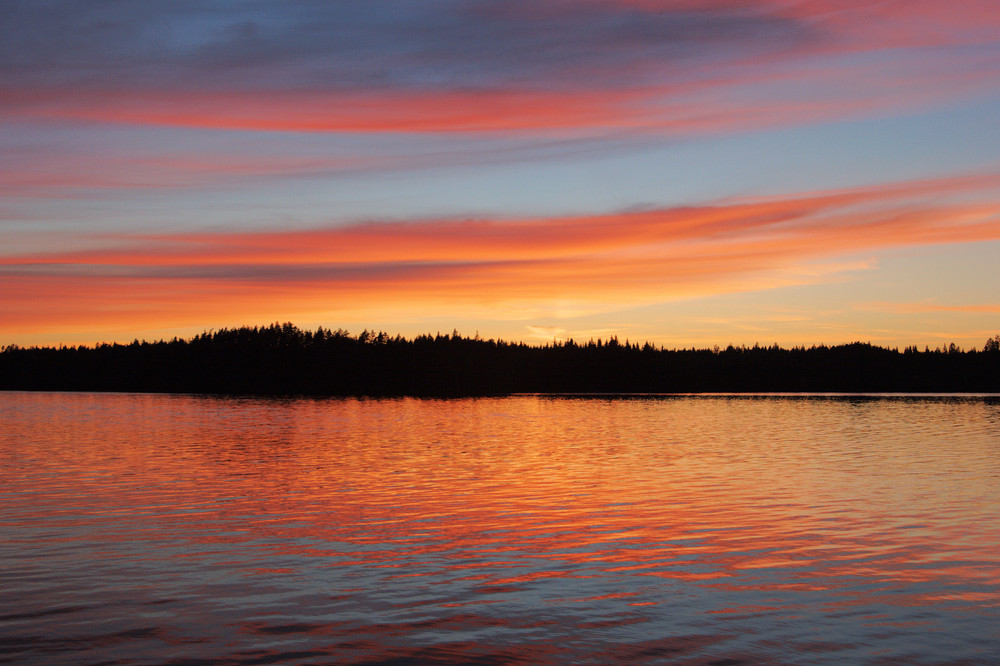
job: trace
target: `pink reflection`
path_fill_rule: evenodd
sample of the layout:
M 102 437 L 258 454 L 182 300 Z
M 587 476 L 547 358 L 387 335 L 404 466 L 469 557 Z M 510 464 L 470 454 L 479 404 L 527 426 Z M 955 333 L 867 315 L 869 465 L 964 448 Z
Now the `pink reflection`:
M 728 623 L 788 642 L 789 618 L 825 627 L 844 612 L 863 615 L 856 642 L 837 646 L 815 639 L 810 645 L 839 653 L 889 627 L 903 635 L 916 626 L 912 610 L 942 628 L 952 613 L 993 613 L 1000 595 L 997 506 L 990 479 L 996 479 L 996 406 L 988 403 L 683 398 L 633 401 L 519 399 L 454 401 L 244 400 L 180 397 L 11 394 L 5 397 L 4 442 L 0 458 L 9 479 L 2 523 L 13 531 L 44 525 L 46 548 L 88 548 L 88 562 L 143 570 L 151 583 L 142 596 L 208 595 L 207 613 L 250 617 L 239 631 L 341 640 L 348 634 L 368 637 L 361 654 L 377 654 L 400 635 L 418 644 L 435 623 L 477 623 L 519 633 L 535 626 L 548 643 L 564 631 L 615 633 L 635 622 L 686 635 L 678 622 L 697 622 L 717 641 L 733 641 Z

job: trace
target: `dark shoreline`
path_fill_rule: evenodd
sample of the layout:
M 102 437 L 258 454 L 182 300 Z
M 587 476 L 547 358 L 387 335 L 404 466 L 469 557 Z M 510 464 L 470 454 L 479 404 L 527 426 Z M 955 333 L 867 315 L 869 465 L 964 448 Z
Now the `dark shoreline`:
M 101 391 L 251 395 L 365 396 L 504 396 L 513 394 L 582 395 L 805 393 L 869 394 L 902 393 L 1000 393 L 1000 351 L 991 339 L 983 350 L 937 349 L 888 349 L 865 343 L 785 349 L 776 345 L 717 349 L 663 349 L 616 339 L 537 346 L 453 335 L 419 336 L 413 340 L 366 332 L 354 337 L 343 331 L 303 331 L 289 323 L 265 327 L 230 329 L 202 334 L 191 339 L 84 347 L 34 348 L 5 347 L 0 353 L 0 390 Z

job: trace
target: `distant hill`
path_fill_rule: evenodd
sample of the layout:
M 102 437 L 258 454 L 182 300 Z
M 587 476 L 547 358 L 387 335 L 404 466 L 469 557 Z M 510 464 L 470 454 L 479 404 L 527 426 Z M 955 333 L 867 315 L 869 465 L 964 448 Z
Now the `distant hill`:
M 786 349 L 777 347 L 728 347 L 724 349 L 667 349 L 610 338 L 582 343 L 571 341 L 540 346 L 451 335 L 422 335 L 412 339 L 365 331 L 355 337 L 342 330 L 305 331 L 287 323 L 206 332 L 191 339 L 59 348 L 7 346 L 0 353 L 0 390 L 37 390 L 175 392 L 231 394 L 291 394 L 377 396 L 469 396 L 543 392 L 550 393 L 807 392 L 1000 392 L 1000 337 L 989 340 L 982 350 L 941 349 L 920 351 L 913 347 L 900 351 L 858 342 L 844 345 Z

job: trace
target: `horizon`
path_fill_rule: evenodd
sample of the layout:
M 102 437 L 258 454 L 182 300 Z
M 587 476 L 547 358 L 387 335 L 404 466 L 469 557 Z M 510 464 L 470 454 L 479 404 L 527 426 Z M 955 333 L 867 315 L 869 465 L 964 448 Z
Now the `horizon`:
M 621 338 L 615 334 L 578 339 L 573 337 L 555 338 L 548 340 L 521 340 L 482 335 L 478 330 L 470 334 L 454 328 L 450 331 L 430 330 L 408 335 L 376 328 L 351 331 L 342 327 L 320 325 L 309 327 L 301 326 L 293 322 L 273 321 L 267 324 L 254 324 L 201 329 L 197 333 L 146 338 L 135 337 L 128 340 L 102 340 L 80 343 L 55 343 L 24 345 L 0 342 L 0 351 L 18 348 L 22 349 L 95 348 L 104 345 L 115 345 L 126 346 L 134 343 L 149 344 L 169 343 L 178 340 L 189 343 L 196 338 L 232 331 L 265 329 L 290 325 L 299 333 L 312 335 L 321 329 L 327 333 L 358 340 L 365 336 L 368 341 L 381 335 L 390 340 L 401 339 L 408 342 L 427 337 L 432 338 L 458 339 L 503 344 L 521 344 L 538 348 L 560 346 L 570 343 L 583 347 L 598 344 L 608 345 L 613 339 L 619 345 L 641 347 L 648 345 L 659 351 L 725 351 L 729 349 L 745 350 L 778 348 L 784 350 L 831 348 L 864 345 L 888 351 L 902 352 L 914 349 L 918 352 L 948 352 L 950 348 L 962 352 L 986 352 L 991 345 L 1000 344 L 1000 332 L 983 340 L 981 345 L 962 346 L 950 340 L 938 345 L 884 345 L 860 338 L 844 342 L 782 345 L 776 342 L 765 343 L 759 340 L 749 344 L 722 344 L 678 346 L 668 346 L 646 339 Z
M 435 330 L 534 344 L 615 337 L 671 348 L 834 346 L 862 341 L 885 348 L 958 346 L 978 350 L 1000 330 L 1000 131 L 1000 4 L 974 0 L 816 3 L 727 0 L 700 7 L 680 0 L 480 3 L 466 0 L 401 5 L 382 1 L 118 5 L 57 1 L 0 8 L 0 156 L 0 346 L 71 346 L 191 337 L 207 330 L 293 321 L 303 329 L 381 330 L 409 338 Z

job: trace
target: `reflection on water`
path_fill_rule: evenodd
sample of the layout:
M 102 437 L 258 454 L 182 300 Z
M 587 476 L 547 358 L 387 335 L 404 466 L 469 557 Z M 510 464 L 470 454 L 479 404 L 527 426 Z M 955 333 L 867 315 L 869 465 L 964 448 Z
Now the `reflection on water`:
M 159 663 L 204 658 L 236 663 L 433 661 L 556 662 L 829 662 L 834 661 L 991 662 L 1000 656 L 1000 402 L 990 398 L 681 397 L 638 399 L 517 398 L 461 400 L 271 400 L 144 395 L 0 393 L 0 660 L 53 663 Z

